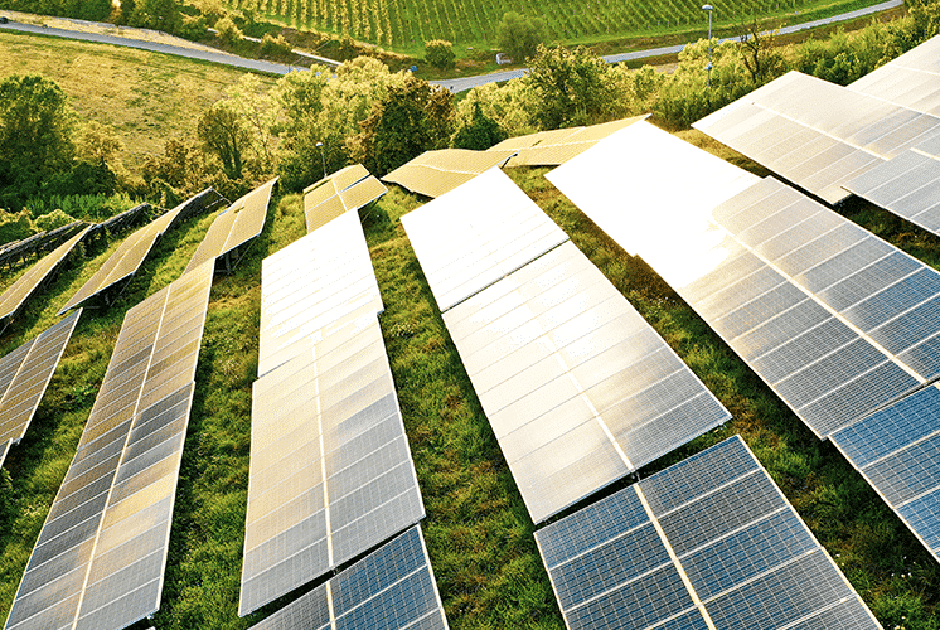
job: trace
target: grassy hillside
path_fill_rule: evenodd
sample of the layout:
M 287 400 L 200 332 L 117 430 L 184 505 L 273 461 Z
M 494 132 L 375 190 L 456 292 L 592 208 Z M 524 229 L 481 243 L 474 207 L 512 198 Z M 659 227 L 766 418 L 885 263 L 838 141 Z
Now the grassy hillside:
M 689 0 L 640 0 L 632 2 L 618 2 L 610 0 L 552 0 L 536 3 L 526 0 L 475 0 L 460 3 L 433 0 L 227 0 L 228 6 L 286 26 L 324 31 L 375 44 L 399 52 L 423 56 L 425 42 L 443 38 L 454 43 L 459 56 L 473 56 L 474 51 L 495 46 L 497 25 L 508 11 L 544 19 L 549 40 L 566 43 L 595 43 L 626 38 L 637 38 L 684 32 L 701 33 L 707 24 L 707 16 L 701 9 L 702 3 Z M 876 4 L 877 0 L 744 0 L 712 3 L 715 8 L 713 19 L 715 28 L 727 27 L 755 16 L 779 18 L 783 24 L 804 22 Z
M 532 523 L 450 338 L 399 219 L 422 201 L 396 189 L 363 214 L 363 223 L 386 308 L 381 322 L 428 516 L 424 525 L 430 556 L 451 625 L 455 630 L 477 628 L 564 628 L 534 543 Z M 650 322 L 734 415 L 733 421 L 652 464 L 643 476 L 739 432 L 887 628 L 936 630 L 940 567 L 831 445 L 820 442 L 642 260 L 627 255 L 547 182 L 544 169 L 513 169 L 508 174 L 544 209 Z M 245 628 L 284 604 L 283 600 L 243 620 L 236 613 L 241 564 L 250 441 L 250 386 L 256 375 L 259 324 L 261 259 L 304 235 L 301 197 L 293 195 L 273 200 L 265 230 L 232 276 L 216 278 L 197 373 L 196 397 L 184 452 L 162 604 L 153 625 L 159 629 Z M 169 234 L 114 306 L 85 311 L 26 440 L 12 451 L 0 482 L 0 620 L 5 619 L 31 548 L 69 462 L 105 370 L 125 310 L 176 278 L 209 226 L 212 216 L 194 218 Z M 3 354 L 54 322 L 53 314 L 107 256 L 107 251 L 64 273 L 0 343 Z M 940 241 L 867 204 L 850 207 L 851 218 L 935 266 L 940 266 Z M 755 170 L 760 169 L 691 131 L 685 137 Z
M 139 166 L 147 153 L 163 154 L 165 140 L 194 137 L 197 119 L 203 110 L 223 96 L 225 88 L 235 83 L 246 72 L 214 64 L 140 50 L 2 31 L 0 37 L 0 78 L 15 74 L 40 74 L 54 80 L 68 95 L 79 120 L 96 121 L 111 127 L 124 142 L 123 162 L 129 167 Z M 261 76 L 262 83 L 273 85 L 275 79 Z

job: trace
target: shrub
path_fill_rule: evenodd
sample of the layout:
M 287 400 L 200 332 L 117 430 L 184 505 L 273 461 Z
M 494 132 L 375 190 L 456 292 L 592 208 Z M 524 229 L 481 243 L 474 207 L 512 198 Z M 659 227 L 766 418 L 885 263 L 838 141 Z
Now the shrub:
M 434 67 L 443 70 L 453 69 L 455 66 L 455 56 L 452 43 L 447 40 L 430 40 L 426 45 L 426 53 L 425 57 L 427 62 Z
M 242 39 L 243 35 L 241 31 L 233 21 L 227 17 L 223 17 L 218 20 L 215 25 L 216 32 L 216 37 L 223 42 L 230 46 L 234 45 Z

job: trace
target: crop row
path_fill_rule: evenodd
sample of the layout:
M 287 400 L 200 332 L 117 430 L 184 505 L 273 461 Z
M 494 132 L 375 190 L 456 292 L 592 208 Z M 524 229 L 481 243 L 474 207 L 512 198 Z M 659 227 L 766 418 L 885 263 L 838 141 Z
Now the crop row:
M 698 0 L 545 0 L 535 3 L 530 0 L 229 0 L 229 6 L 241 10 L 252 10 L 258 15 L 304 29 L 313 29 L 350 37 L 401 51 L 413 52 L 422 50 L 424 42 L 434 39 L 446 39 L 458 46 L 487 46 L 495 43 L 496 27 L 507 11 L 544 19 L 550 41 L 582 41 L 610 39 L 671 30 L 704 27 L 707 19 Z M 715 24 L 728 24 L 750 20 L 752 16 L 783 16 L 823 7 L 835 6 L 831 0 L 720 0 L 713 3 Z M 851 5 L 853 0 L 846 0 L 842 4 Z

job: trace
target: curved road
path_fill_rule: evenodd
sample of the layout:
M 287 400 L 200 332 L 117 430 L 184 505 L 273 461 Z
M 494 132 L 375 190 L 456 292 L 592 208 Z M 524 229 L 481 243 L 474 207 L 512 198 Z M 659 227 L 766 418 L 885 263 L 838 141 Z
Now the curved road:
M 11 22 L 7 24 L 0 24 L 0 29 L 28 32 L 86 41 L 124 46 L 215 62 L 241 68 L 277 74 L 307 70 L 306 68 L 240 57 L 219 51 L 197 49 L 141 40 Z M 470 77 L 432 82 L 456 93 L 489 83 L 505 81 L 523 76 L 527 73 L 527 69 L 517 69 Z M 782 28 L 780 34 L 792 33 L 805 29 L 853 19 L 903 5 L 903 0 L 889 0 L 880 4 L 828 18 Z M 680 52 L 685 45 L 671 46 L 603 56 L 610 63 L 633 60 Z

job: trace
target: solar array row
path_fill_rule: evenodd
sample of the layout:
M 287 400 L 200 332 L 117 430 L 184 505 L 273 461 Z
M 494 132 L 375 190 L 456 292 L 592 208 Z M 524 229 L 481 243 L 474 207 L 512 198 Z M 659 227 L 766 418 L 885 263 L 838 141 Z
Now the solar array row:
M 534 521 L 539 522 L 728 419 L 730 415 L 605 277 L 564 234 L 503 172 L 494 169 L 402 218 L 427 279 L 443 310 L 445 321 Z
M 24 435 L 38 406 L 76 325 L 81 313 L 80 309 L 0 359 L 0 445 L 17 443 Z M 1 449 L 0 466 L 5 458 L 6 449 Z
M 515 150 L 515 154 L 507 161 L 506 166 L 557 166 L 592 147 L 600 140 L 638 121 L 643 120 L 647 116 L 640 116 L 587 127 L 579 127 L 560 130 L 540 132 L 525 136 L 510 138 L 490 148 L 489 151 Z
M 257 630 L 289 630 L 300 628 L 319 630 L 444 630 L 448 627 L 419 524 L 408 530 L 340 573 L 253 627 Z
M 608 150 L 621 155 L 644 155 L 643 161 L 608 160 L 608 153 L 585 154 L 547 176 L 615 240 L 627 234 L 627 246 L 641 255 L 819 436 L 826 436 L 916 387 L 937 370 L 928 354 L 936 331 L 921 318 L 930 312 L 940 286 L 940 275 L 829 210 L 771 179 L 760 181 L 713 207 L 715 193 L 706 192 L 710 186 L 723 197 L 734 185 L 733 172 L 712 170 L 715 183 L 704 182 L 700 199 L 690 199 L 685 191 L 665 191 L 655 186 L 654 171 L 684 160 L 692 170 L 697 160 L 704 172 L 715 158 L 664 133 L 651 132 L 613 143 Z
M 447 310 L 568 239 L 567 235 L 556 225 L 499 169 L 492 169 L 438 199 L 432 201 L 402 217 L 402 223 L 410 239 L 441 312 Z
M 850 194 L 842 185 L 940 133 L 940 118 L 912 110 L 796 72 L 791 72 L 696 123 L 694 127 L 761 163 L 830 203 L 840 201 Z
M 940 91 L 936 88 L 940 77 L 940 37 L 934 37 L 849 85 L 849 88 L 916 111 L 940 116 Z
M 269 203 L 273 188 L 278 180 L 274 179 L 259 187 L 238 200 L 216 218 L 202 242 L 197 249 L 184 272 L 185 273 L 200 266 L 207 261 L 212 260 L 233 250 L 248 241 L 260 235 L 265 223 Z
M 487 151 L 477 151 L 458 149 L 449 149 L 425 152 L 408 163 L 382 177 L 383 181 L 395 183 L 414 193 L 429 197 L 436 198 L 464 184 L 487 170 L 503 165 L 516 152 L 512 150 L 499 150 L 494 148 Z
M 852 630 L 881 627 L 738 435 L 536 532 L 536 538 L 568 629 L 635 628 L 686 628 L 724 630 L 744 628 L 826 628 Z
M 325 225 L 340 215 L 347 212 L 355 212 L 360 208 L 387 194 L 387 189 L 362 166 L 357 164 L 349 166 L 305 189 L 305 214 L 308 234 Z
M 71 252 L 75 245 L 81 241 L 91 228 L 89 227 L 84 229 L 41 259 L 27 271 L 0 296 L 0 323 L 7 322 L 18 312 L 25 302 L 36 290 L 59 266 Z
M 263 262 L 260 378 L 254 383 L 251 453 L 246 534 L 239 614 L 246 614 L 326 573 L 419 521 L 425 515 L 377 315 L 383 307 L 357 212 L 343 214 Z
M 127 311 L 108 369 L 78 445 L 78 450 L 48 514 L 18 590 L 6 626 L 8 630 L 75 628 L 102 630 L 116 630 L 154 613 L 159 607 L 174 498 L 182 448 L 193 392 L 195 371 L 212 280 L 212 264 L 204 265 Z
M 348 316 L 353 319 L 360 315 L 381 313 L 383 306 L 365 239 L 358 216 L 354 213 L 345 213 L 317 230 L 264 260 L 262 266 L 262 300 L 259 374 L 263 375 L 278 365 L 309 350 L 310 337 L 321 338 L 331 333 L 337 322 Z

